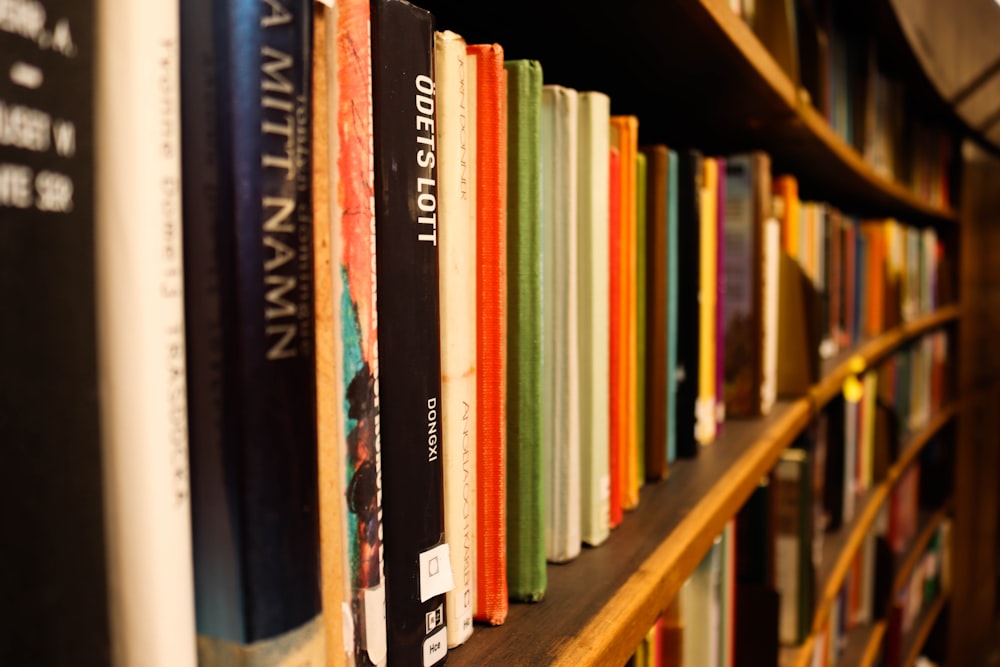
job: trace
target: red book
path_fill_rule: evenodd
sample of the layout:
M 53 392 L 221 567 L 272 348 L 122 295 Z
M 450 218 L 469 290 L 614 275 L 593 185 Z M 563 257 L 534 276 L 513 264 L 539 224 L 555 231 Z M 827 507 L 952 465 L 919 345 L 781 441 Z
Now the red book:
M 621 457 L 626 439 L 624 403 L 624 388 L 619 380 L 624 361 L 621 348 L 622 328 L 621 318 L 612 316 L 610 320 L 609 342 L 610 348 L 609 364 L 610 410 L 609 476 L 610 480 L 610 515 L 609 524 L 611 528 L 617 527 L 622 521 Z M 621 167 L 619 151 L 611 147 L 609 169 L 609 271 L 609 313 L 619 313 L 621 306 L 621 257 L 620 200 L 621 196 L 620 181 Z
M 477 84 L 476 173 L 477 231 L 476 255 L 477 265 L 477 418 L 477 568 L 475 620 L 497 625 L 503 623 L 508 611 L 506 548 L 505 454 L 506 450 L 506 219 L 506 122 L 503 50 L 498 44 L 468 45 L 467 54 L 475 59 Z

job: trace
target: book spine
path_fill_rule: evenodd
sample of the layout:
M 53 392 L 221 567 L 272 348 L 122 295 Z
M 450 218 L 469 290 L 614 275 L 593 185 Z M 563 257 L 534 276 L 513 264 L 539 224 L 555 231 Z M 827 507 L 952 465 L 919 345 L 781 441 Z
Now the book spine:
M 723 158 L 716 158 L 716 183 L 717 187 L 715 192 L 716 208 L 715 303 L 715 314 L 714 318 L 715 332 L 714 336 L 715 352 L 714 370 L 715 374 L 714 387 L 714 398 L 716 434 L 720 434 L 726 415 L 725 392 L 725 315 L 726 293 L 725 279 L 726 261 L 725 227 L 726 219 L 726 170 L 727 160 Z
M 667 352 L 667 419 L 666 444 L 668 464 L 676 460 L 678 453 L 677 407 L 678 395 L 678 330 L 679 296 L 679 220 L 678 215 L 679 161 L 678 154 L 674 151 L 668 151 L 667 198 L 667 232 L 666 236 L 667 252 Z
M 554 562 L 566 562 L 580 553 L 580 497 L 579 356 L 577 317 L 578 300 L 577 259 L 577 191 L 578 161 L 577 154 L 578 100 L 577 91 L 557 86 L 543 86 L 541 106 L 541 143 L 543 331 L 543 447 L 546 520 L 546 558 Z
M 3 469 L 0 497 L 5 508 L 4 531 L 7 537 L 0 580 L 9 625 L 0 649 L 0 664 L 75 664 L 87 667 L 110 664 L 111 655 L 104 480 L 101 445 L 101 410 L 98 370 L 94 195 L 95 2 L 91 0 L 48 0 L 44 3 L 7 6 L 25 8 L 25 16 L 43 16 L 30 35 L 7 29 L 0 31 L 0 60 L 6 81 L 0 92 L 0 117 L 23 119 L 6 128 L 0 150 L 0 177 L 5 185 L 0 194 L 0 278 L 8 311 L 0 338 L 6 350 L 0 382 L 4 442 L 14 456 Z M 59 48 L 46 48 L 40 38 L 51 33 L 57 24 L 65 30 Z M 45 196 L 35 190 L 35 183 L 44 184 Z M 16 8 L 4 17 L 18 16 Z
M 648 166 L 646 156 L 637 150 L 635 157 L 635 214 L 636 218 L 635 257 L 635 287 L 633 296 L 635 303 L 635 352 L 636 364 L 635 385 L 636 473 L 634 483 L 636 496 L 635 500 L 638 505 L 638 493 L 647 476 L 646 465 L 647 436 L 646 427 L 647 367 L 647 340 L 646 333 L 647 311 L 647 265 L 646 260 L 647 244 L 647 178 Z
M 624 417 L 624 390 L 622 382 L 621 367 L 624 362 L 621 347 L 623 320 L 621 316 L 621 291 L 622 271 L 620 246 L 622 242 L 621 233 L 621 213 L 620 209 L 621 183 L 620 177 L 621 159 L 617 146 L 612 144 L 609 148 L 609 217 L 608 238 L 609 266 L 609 396 L 608 408 L 609 416 L 609 528 L 613 529 L 620 525 L 623 517 L 621 488 L 622 482 L 621 470 L 623 466 L 622 458 L 624 443 L 623 427 Z
M 453 32 L 437 32 L 435 36 L 434 64 L 437 94 L 436 127 L 438 146 L 439 199 L 438 232 L 440 258 L 441 406 L 441 431 L 445 520 L 445 533 L 449 547 L 455 587 L 445 595 L 449 647 L 460 645 L 470 637 L 473 629 L 473 574 L 475 535 L 474 489 L 475 485 L 476 400 L 476 289 L 475 272 L 476 226 L 470 199 L 474 185 L 469 172 L 471 146 L 468 141 L 470 114 L 468 99 L 468 72 L 465 41 Z
M 475 55 L 476 82 L 475 165 L 477 330 L 476 374 L 477 436 L 476 479 L 478 487 L 476 497 L 477 533 L 475 619 L 497 625 L 505 620 L 508 607 L 506 563 L 506 333 L 507 273 L 506 210 L 506 97 L 504 87 L 503 51 L 498 44 L 468 46 L 468 52 Z
M 137 12 L 129 3 L 105 0 L 96 4 L 96 104 L 95 147 L 100 146 L 100 158 L 96 162 L 96 216 L 97 288 L 103 449 L 105 460 L 105 497 L 113 659 L 116 664 L 195 665 L 194 598 L 192 565 L 182 258 L 180 158 L 180 68 L 178 3 L 162 3 Z M 42 204 L 57 205 L 51 195 L 68 189 L 57 182 L 55 173 L 43 182 L 43 172 L 35 180 Z
M 677 343 L 677 360 L 676 449 L 678 457 L 692 457 L 697 455 L 697 441 L 695 437 L 695 421 L 699 379 L 699 327 L 693 325 L 699 318 L 698 289 L 678 289 L 677 312 L 677 322 L 688 322 L 688 326 L 678 326 Z M 679 155 L 678 182 L 678 222 L 677 227 L 678 283 L 686 285 L 697 285 L 701 274 L 700 225 L 701 216 L 700 197 L 702 177 L 702 157 L 696 152 L 686 152 Z
M 318 503 L 311 179 L 310 76 L 312 3 L 276 2 L 265 5 L 247 0 L 234 0 L 209 8 L 186 2 L 183 8 L 185 65 L 184 122 L 186 270 L 187 284 L 207 285 L 207 289 L 187 291 L 187 318 L 194 544 L 199 664 L 298 664 L 319 665 L 325 661 L 321 608 Z
M 388 663 L 432 665 L 444 661 L 447 651 L 444 599 L 453 582 L 444 534 L 441 440 L 441 376 L 436 144 L 433 54 L 433 17 L 427 12 L 400 0 L 380 0 L 372 5 L 376 246 L 379 292 L 380 420 L 383 451 L 383 495 L 386 577 L 395 583 L 388 588 Z
M 645 339 L 644 365 L 646 369 L 645 390 L 641 393 L 645 404 L 645 471 L 647 479 L 659 480 L 667 476 L 667 452 L 668 408 L 667 389 L 669 373 L 667 331 L 668 327 L 667 240 L 667 206 L 668 153 L 664 145 L 641 148 L 647 160 L 646 199 L 643 203 L 646 213 L 645 257 L 646 275 L 646 320 L 643 332 Z
M 580 94 L 579 173 L 579 257 L 580 375 L 582 540 L 593 547 L 602 543 L 609 534 L 609 382 L 608 358 L 609 354 L 609 257 L 607 243 L 609 224 L 609 190 L 608 131 L 610 99 L 602 93 L 586 92 Z
M 542 483 L 543 458 L 542 427 L 541 269 L 540 110 L 542 91 L 542 68 L 536 60 L 505 62 L 508 79 L 508 262 L 507 266 L 509 322 L 508 326 L 507 493 L 508 582 L 511 598 L 537 602 L 543 595 L 546 587 L 544 494 Z
M 699 335 L 698 354 L 699 358 L 698 395 L 695 410 L 696 414 L 695 435 L 699 444 L 706 445 L 714 441 L 716 433 L 715 389 L 716 377 L 716 331 L 717 231 L 717 210 L 718 164 L 714 158 L 706 158 L 703 162 L 703 180 L 699 195 L 699 204 L 701 209 L 700 226 L 700 256 L 698 288 Z

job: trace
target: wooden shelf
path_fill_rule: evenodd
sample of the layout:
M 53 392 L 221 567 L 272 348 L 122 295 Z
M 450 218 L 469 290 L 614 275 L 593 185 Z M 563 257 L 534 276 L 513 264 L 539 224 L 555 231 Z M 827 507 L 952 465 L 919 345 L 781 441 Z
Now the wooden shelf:
M 502 3 L 470 3 L 459 0 L 425 0 L 421 4 L 435 13 L 439 27 L 458 31 L 471 42 L 500 42 L 508 58 L 536 58 L 542 63 L 545 81 L 585 90 L 600 90 L 611 95 L 613 113 L 638 115 L 641 141 L 721 153 L 761 148 L 771 154 L 777 169 L 797 176 L 803 196 L 829 202 L 850 214 L 869 217 L 892 216 L 911 223 L 942 224 L 956 221 L 955 211 L 930 205 L 902 185 L 878 174 L 851 145 L 841 139 L 777 63 L 754 33 L 729 7 L 726 0 L 676 0 L 672 2 L 619 1 L 611 12 L 587 12 L 569 0 L 556 0 L 546 3 L 512 0 Z
M 912 667 L 916 661 L 947 601 L 948 592 L 940 592 L 934 602 L 928 607 L 922 611 L 914 626 L 903 640 L 903 667 Z
M 879 621 L 873 624 L 866 624 L 855 627 L 848 633 L 844 652 L 837 664 L 846 667 L 871 667 L 875 664 L 887 626 L 886 621 Z
M 898 558 L 894 568 L 895 576 L 892 588 L 892 596 L 898 595 L 906 585 L 915 568 L 925 553 L 928 545 L 943 521 L 944 521 L 951 511 L 951 504 L 950 502 L 930 515 L 923 517 L 917 536 L 902 555 Z
M 815 635 L 821 632 L 828 619 L 831 608 L 845 580 L 851 564 L 862 545 L 883 503 L 887 500 L 892 489 L 923 448 L 960 410 L 957 401 L 937 413 L 925 427 L 915 434 L 905 446 L 897 461 L 890 468 L 885 479 L 867 493 L 857 504 L 854 517 L 839 530 L 824 537 L 823 560 L 817 579 L 819 595 L 810 638 L 797 649 L 789 649 L 794 655 L 787 664 L 802 666 L 809 665 Z
M 779 402 L 768 417 L 756 420 L 729 420 L 716 443 L 700 449 L 698 459 L 678 461 L 671 466 L 669 480 L 642 488 L 639 508 L 629 513 L 603 546 L 586 550 L 572 563 L 549 566 L 546 599 L 537 604 L 512 604 L 506 624 L 497 628 L 478 626 L 468 643 L 453 650 L 448 660 L 457 665 L 501 664 L 539 664 L 575 666 L 623 664 L 705 555 L 713 541 L 785 450 L 833 396 L 815 390 L 799 400 Z M 828 366 L 838 388 L 847 376 L 849 359 L 859 356 L 867 367 L 910 339 L 956 318 L 959 309 L 952 307 L 893 329 Z M 929 437 L 955 414 L 954 406 L 942 411 L 907 447 L 885 481 L 893 484 Z M 858 544 L 874 517 L 875 507 L 857 537 Z

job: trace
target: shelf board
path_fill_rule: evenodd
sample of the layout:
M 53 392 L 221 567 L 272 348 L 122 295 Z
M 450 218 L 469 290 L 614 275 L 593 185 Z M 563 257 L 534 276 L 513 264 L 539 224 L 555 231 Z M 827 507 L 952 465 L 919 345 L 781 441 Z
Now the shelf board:
M 904 186 L 878 174 L 853 147 L 839 137 L 779 65 L 749 27 L 729 7 L 726 0 L 676 0 L 672 2 L 620 0 L 610 12 L 586 11 L 570 0 L 539 3 L 526 0 L 509 0 L 503 3 L 469 3 L 462 0 L 424 0 L 420 3 L 435 13 L 439 28 L 456 30 L 472 42 L 500 42 L 508 58 L 534 58 L 542 63 L 545 81 L 584 90 L 600 90 L 611 96 L 613 113 L 638 115 L 641 140 L 645 143 L 665 143 L 676 148 L 697 148 L 713 154 L 758 149 L 770 152 L 776 168 L 798 177 L 803 195 L 829 202 L 850 214 L 869 217 L 893 216 L 912 223 L 944 224 L 956 221 L 955 211 L 927 204 Z
M 954 402 L 937 413 L 926 425 L 909 440 L 896 462 L 890 467 L 885 479 L 866 493 L 857 503 L 854 517 L 839 530 L 824 536 L 823 560 L 817 576 L 819 598 L 814 614 L 811 634 L 800 647 L 786 649 L 787 655 L 782 664 L 804 667 L 810 664 L 811 654 L 815 639 L 827 622 L 830 611 L 852 563 L 883 504 L 894 486 L 930 439 L 958 414 L 959 404 Z
M 940 592 L 932 604 L 922 611 L 910 632 L 903 638 L 903 651 L 904 659 L 902 663 L 903 667 L 912 667 L 915 663 L 947 601 L 948 592 Z
M 893 582 L 892 593 L 894 597 L 899 594 L 906 585 L 915 568 L 924 554 L 928 545 L 936 532 L 951 511 L 951 503 L 949 502 L 932 514 L 922 517 L 917 536 L 907 548 L 904 553 L 899 556 L 894 566 L 895 577 Z
M 887 626 L 884 620 L 871 624 L 864 624 L 857 626 L 848 632 L 845 649 L 837 664 L 846 667 L 872 667 L 875 663 Z

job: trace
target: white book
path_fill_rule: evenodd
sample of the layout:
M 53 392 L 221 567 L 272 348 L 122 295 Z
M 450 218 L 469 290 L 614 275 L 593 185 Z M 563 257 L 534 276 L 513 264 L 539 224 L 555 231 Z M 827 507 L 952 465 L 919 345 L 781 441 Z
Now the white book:
M 578 297 L 577 249 L 578 163 L 578 97 L 576 91 L 558 86 L 543 86 L 541 111 L 542 271 L 542 402 L 546 536 L 546 556 L 550 561 L 563 562 L 578 556 L 581 548 L 580 471 Z
M 600 544 L 609 536 L 610 496 L 609 459 L 610 435 L 609 412 L 609 261 L 608 244 L 609 216 L 609 149 L 610 99 L 601 92 L 581 92 L 578 96 L 578 157 L 579 161 L 578 186 L 578 330 L 579 356 L 581 538 L 592 547 Z
M 179 13 L 178 2 L 142 3 L 123 0 L 102 0 L 97 3 L 95 88 L 96 236 L 99 353 L 113 659 L 116 665 L 179 667 L 196 664 L 187 426 L 187 401 L 183 299 L 180 176 Z
M 475 493 L 476 393 L 476 232 L 475 209 L 470 207 L 469 196 L 476 190 L 467 169 L 474 161 L 467 139 L 473 133 L 468 114 L 468 84 L 465 40 L 451 31 L 436 33 L 434 58 L 437 99 L 436 108 L 439 206 L 438 219 L 442 396 L 442 456 L 444 475 L 445 537 L 448 544 L 455 587 L 446 596 L 446 622 L 449 648 L 464 643 L 472 634 L 474 604 L 473 593 L 476 532 L 473 498 Z

